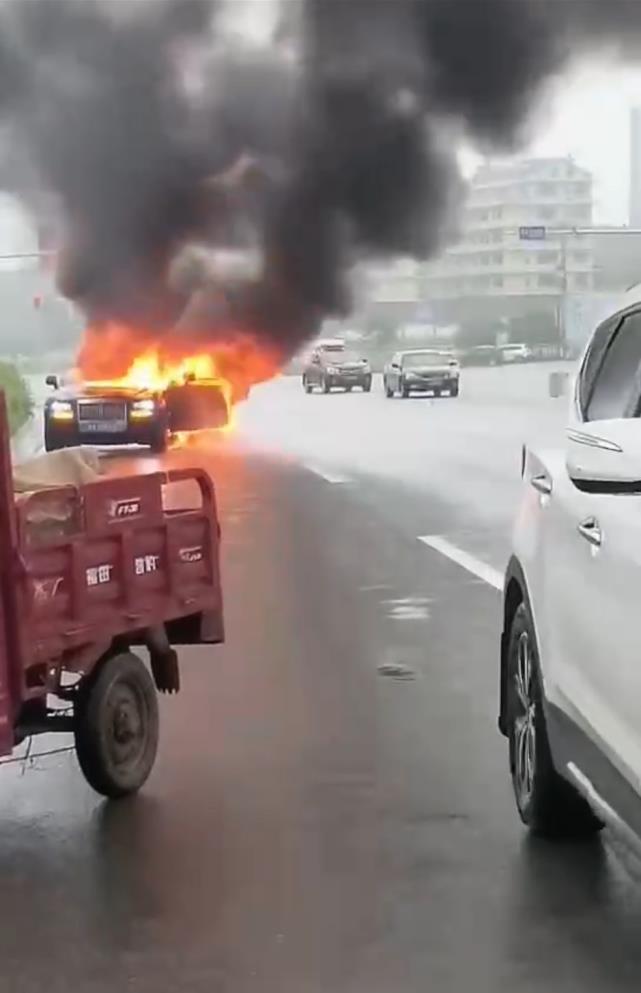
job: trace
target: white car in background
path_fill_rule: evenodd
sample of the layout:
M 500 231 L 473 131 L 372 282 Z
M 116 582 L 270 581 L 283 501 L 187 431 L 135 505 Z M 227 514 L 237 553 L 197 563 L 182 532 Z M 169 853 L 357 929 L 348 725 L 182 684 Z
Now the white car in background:
M 500 361 L 505 364 L 524 362 L 529 361 L 532 357 L 532 351 L 525 343 L 515 343 L 513 344 L 506 344 L 499 347 L 499 351 Z
M 556 450 L 523 449 L 523 494 L 514 531 L 513 554 L 505 577 L 499 726 L 509 743 L 509 760 L 516 801 L 521 818 L 533 831 L 549 835 L 584 835 L 598 830 L 604 821 L 623 823 L 641 836 L 641 496 L 641 291 L 638 287 L 625 298 L 624 305 L 598 326 L 583 357 L 574 387 L 567 431 Z

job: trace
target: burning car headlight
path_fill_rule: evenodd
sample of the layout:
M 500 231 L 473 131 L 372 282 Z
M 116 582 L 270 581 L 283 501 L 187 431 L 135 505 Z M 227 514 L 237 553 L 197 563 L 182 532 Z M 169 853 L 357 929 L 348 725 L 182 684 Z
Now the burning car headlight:
M 73 420 L 74 416 L 73 405 L 67 401 L 53 400 L 49 408 L 50 415 L 53 419 L 60 420 Z
M 132 418 L 148 418 L 154 415 L 156 411 L 156 402 L 152 399 L 143 399 L 132 402 L 131 413 Z

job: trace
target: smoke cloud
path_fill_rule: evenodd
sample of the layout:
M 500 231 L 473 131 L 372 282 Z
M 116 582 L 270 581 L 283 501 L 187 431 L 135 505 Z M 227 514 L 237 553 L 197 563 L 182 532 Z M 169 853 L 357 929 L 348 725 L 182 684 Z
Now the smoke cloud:
M 5 0 L 0 5 L 0 180 L 41 210 L 44 191 L 60 222 L 61 242 L 58 281 L 64 293 L 83 307 L 93 328 L 120 322 L 131 334 L 171 342 L 228 340 L 231 335 L 252 336 L 284 360 L 315 330 L 323 317 L 349 308 L 346 274 L 357 259 L 400 254 L 426 257 L 442 244 L 463 189 L 456 162 L 457 139 L 506 148 L 513 147 L 544 84 L 574 56 L 596 50 L 636 59 L 641 42 L 641 2 L 627 0 L 289 0 L 271 45 L 260 49 L 231 40 L 224 27 L 223 4 L 205 0 Z

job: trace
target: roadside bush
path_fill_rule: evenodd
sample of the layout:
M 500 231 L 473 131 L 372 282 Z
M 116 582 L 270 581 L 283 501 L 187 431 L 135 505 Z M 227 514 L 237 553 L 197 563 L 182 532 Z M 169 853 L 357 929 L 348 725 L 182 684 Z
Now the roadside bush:
M 5 393 L 11 432 L 15 433 L 28 419 L 31 415 L 33 403 L 28 386 L 17 370 L 15 366 L 7 362 L 0 362 L 0 387 Z

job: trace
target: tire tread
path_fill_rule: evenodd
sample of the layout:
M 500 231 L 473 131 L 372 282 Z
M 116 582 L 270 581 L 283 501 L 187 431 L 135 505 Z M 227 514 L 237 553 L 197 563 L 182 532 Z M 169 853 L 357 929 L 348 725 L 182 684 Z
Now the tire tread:
M 87 781 L 97 793 L 112 799 L 123 797 L 139 790 L 147 779 L 153 766 L 157 751 L 159 723 L 157 697 L 153 681 L 144 663 L 132 652 L 124 652 L 105 659 L 94 671 L 82 679 L 74 707 L 74 730 L 76 753 L 80 767 Z M 101 745 L 100 722 L 100 711 L 109 687 L 121 678 L 127 678 L 136 682 L 144 695 L 149 708 L 150 730 L 147 753 L 136 781 L 126 784 L 117 781 L 110 771 Z
M 578 838 L 590 836 L 599 831 L 602 825 L 586 801 L 569 781 L 560 775 L 555 768 L 549 741 L 545 717 L 538 650 L 534 629 L 527 606 L 523 601 L 516 610 L 511 626 L 508 653 L 508 693 L 512 692 L 512 661 L 516 644 L 521 633 L 527 631 L 532 644 L 536 703 L 535 719 L 536 737 L 536 750 L 534 788 L 528 807 L 523 810 L 517 799 L 517 805 L 522 822 L 535 834 L 551 838 Z M 510 771 L 513 776 L 512 739 L 512 708 L 509 704 Z

